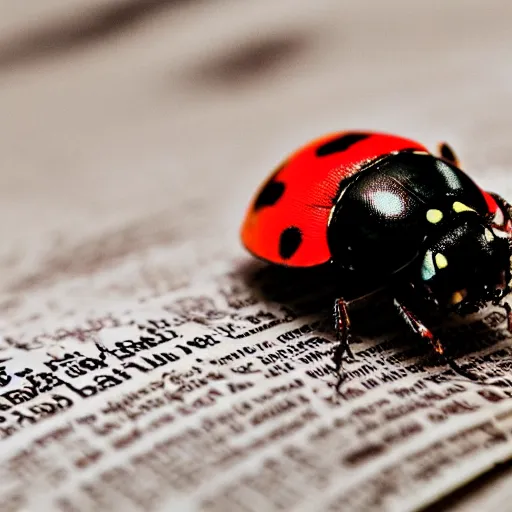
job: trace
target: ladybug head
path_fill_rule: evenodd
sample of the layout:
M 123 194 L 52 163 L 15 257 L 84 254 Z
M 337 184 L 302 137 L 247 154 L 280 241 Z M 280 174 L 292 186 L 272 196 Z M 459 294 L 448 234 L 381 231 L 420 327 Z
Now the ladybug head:
M 474 312 L 491 300 L 496 303 L 509 291 L 511 252 L 509 238 L 506 234 L 493 229 L 479 214 L 470 212 L 459 216 L 446 226 L 434 242 L 430 243 L 423 255 L 421 266 L 421 279 L 441 307 L 463 314 Z

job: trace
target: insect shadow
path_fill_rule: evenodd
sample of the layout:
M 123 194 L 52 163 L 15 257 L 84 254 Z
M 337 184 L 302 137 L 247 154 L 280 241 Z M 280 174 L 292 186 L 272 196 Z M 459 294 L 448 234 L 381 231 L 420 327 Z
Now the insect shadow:
M 480 368 L 472 365 L 471 360 L 478 353 L 512 336 L 503 325 L 507 316 L 499 309 L 489 308 L 468 317 L 453 316 L 446 318 L 434 317 L 430 318 L 433 330 L 442 340 L 447 352 L 441 359 L 428 343 L 414 335 L 398 314 L 393 304 L 393 298 L 385 288 L 359 300 L 347 293 L 344 286 L 344 294 L 351 299 L 352 340 L 351 345 L 357 354 L 357 346 L 364 341 L 391 340 L 394 361 L 404 361 L 418 360 L 426 368 L 446 366 L 466 378 L 477 381 L 481 377 L 499 376 L 500 372 L 498 366 L 495 371 L 492 367 L 494 363 L 490 360 Z M 288 308 L 298 316 L 318 316 L 320 322 L 319 331 L 336 340 L 333 316 L 333 303 L 339 293 L 342 277 L 331 265 L 302 269 L 280 267 L 252 261 L 240 267 L 239 271 L 242 278 L 258 299 L 277 303 Z M 500 365 L 512 368 L 512 356 Z M 460 364 L 453 363 L 461 358 Z
M 298 316 L 308 316 L 315 315 L 320 318 L 322 331 L 336 338 L 333 316 L 333 304 L 339 293 L 340 282 L 344 282 L 342 277 L 330 264 L 311 268 L 290 268 L 268 265 L 252 261 L 240 267 L 239 271 L 245 283 L 259 300 L 277 303 L 290 309 Z M 376 292 L 370 297 L 357 298 L 344 287 L 344 294 L 353 300 L 351 304 L 351 317 L 354 327 L 355 341 L 357 344 L 357 336 L 374 338 L 397 330 L 401 325 L 401 320 L 394 312 L 392 299 L 382 292 Z

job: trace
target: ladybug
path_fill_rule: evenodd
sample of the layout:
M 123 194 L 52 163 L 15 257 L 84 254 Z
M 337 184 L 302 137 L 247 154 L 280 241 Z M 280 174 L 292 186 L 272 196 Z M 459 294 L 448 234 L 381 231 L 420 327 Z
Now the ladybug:
M 462 170 L 452 149 L 445 143 L 439 144 L 437 157 L 416 141 L 390 134 L 358 131 L 331 134 L 312 141 L 286 158 L 264 183 L 250 205 L 241 229 L 242 242 L 253 255 L 272 264 L 300 268 L 334 264 L 339 278 L 339 295 L 334 304 L 335 325 L 339 342 L 333 357 L 338 374 L 344 353 L 353 358 L 350 346 L 349 294 L 355 300 L 385 288 L 391 291 L 396 309 L 412 330 L 448 362 L 443 344 L 424 323 L 428 311 L 442 315 L 453 313 L 463 316 L 477 311 L 490 302 L 506 309 L 509 331 L 512 326 L 511 308 L 504 300 L 510 291 L 512 244 L 512 208 L 502 197 L 483 190 Z

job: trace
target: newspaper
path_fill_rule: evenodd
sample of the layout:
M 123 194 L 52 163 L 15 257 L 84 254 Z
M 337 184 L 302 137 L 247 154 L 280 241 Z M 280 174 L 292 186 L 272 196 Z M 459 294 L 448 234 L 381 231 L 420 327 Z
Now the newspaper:
M 338 391 L 332 356 L 336 346 L 331 310 L 339 285 L 322 271 L 278 270 L 255 261 L 239 247 L 238 229 L 251 192 L 283 155 L 308 139 L 333 130 L 362 127 L 397 132 L 432 144 L 448 137 L 479 184 L 512 199 L 509 177 L 510 112 L 503 107 L 510 95 L 500 62 L 508 62 L 509 25 L 506 5 L 496 0 L 484 9 L 457 1 L 436 18 L 440 50 L 431 45 L 432 27 L 409 23 L 405 0 L 381 7 L 360 2 L 260 2 L 251 5 L 233 1 L 187 2 L 105 0 L 65 2 L 54 0 L 27 15 L 28 7 L 2 8 L 0 48 L 1 169 L 0 237 L 0 511 L 89 511 L 411 511 L 430 506 L 512 456 L 512 344 L 502 309 L 488 308 L 462 322 L 451 317 L 436 329 L 460 366 L 479 377 L 475 382 L 454 373 L 406 329 L 385 293 L 353 306 L 355 359 L 342 362 L 346 378 Z M 504 484 L 479 496 L 479 509 L 506 502 L 509 494 Z M 427 3 L 415 6 L 414 20 L 431 19 Z M 475 48 L 472 37 L 477 27 L 486 33 Z M 410 54 L 395 57 L 405 40 Z
M 490 309 L 468 324 L 443 327 L 443 339 L 473 343 L 471 354 L 458 360 L 480 376 L 478 383 L 462 378 L 428 356 L 430 352 L 404 333 L 361 337 L 352 345 L 357 360 L 343 363 L 348 377 L 339 390 L 331 359 L 335 343 L 326 308 L 313 315 L 314 304 L 325 305 L 329 294 L 300 296 L 303 286 L 257 268 L 249 271 L 234 260 L 231 269 L 179 290 L 106 312 L 61 319 L 28 334 L 25 326 L 5 328 L 2 344 L 0 433 L 3 447 L 1 510 L 334 510 L 413 510 L 425 505 L 512 455 L 511 431 L 512 419 L 510 367 L 512 351 L 502 312 Z M 384 303 L 370 312 L 373 324 L 390 328 Z M 277 285 L 281 300 L 263 300 L 257 291 Z

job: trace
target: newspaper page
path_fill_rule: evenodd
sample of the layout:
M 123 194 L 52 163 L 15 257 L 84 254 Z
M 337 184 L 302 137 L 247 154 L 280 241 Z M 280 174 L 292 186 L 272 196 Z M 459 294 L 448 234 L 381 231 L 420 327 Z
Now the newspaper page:
M 471 323 L 446 328 L 442 338 L 473 343 L 473 353 L 463 360 L 482 378 L 482 382 L 467 381 L 428 357 L 428 352 L 400 336 L 368 336 L 354 344 L 356 361 L 344 364 L 348 377 L 338 393 L 331 358 L 335 344 L 326 320 L 327 313 L 309 314 L 312 304 L 322 304 L 322 297 L 310 296 L 305 304 L 295 302 L 300 286 L 282 283 L 282 302 L 264 300 L 240 277 L 233 263 L 234 272 L 219 273 L 215 278 L 148 300 L 139 305 L 56 320 L 31 332 L 24 320 L 22 329 L 10 328 L 4 337 L 1 380 L 2 510 L 409 510 L 417 509 L 507 458 L 511 453 L 510 342 L 502 312 L 490 310 Z M 377 311 L 386 311 L 384 305 L 371 315 L 372 325 L 387 326 Z
M 503 41 L 510 38 L 505 6 L 496 0 L 488 9 L 468 9 L 460 20 L 461 1 L 436 16 L 438 41 L 463 41 L 443 52 L 430 44 L 431 28 L 400 22 L 405 2 L 395 1 L 391 10 L 356 2 L 281 3 L 191 2 L 149 2 L 143 10 L 137 2 L 96 1 L 87 6 L 78 0 L 66 5 L 56 0 L 30 18 L 22 7 L 5 13 L 0 58 L 0 105 L 7 121 L 2 128 L 1 254 L 0 423 L 0 511 L 96 511 L 411 511 L 426 507 L 512 457 L 512 343 L 502 309 L 488 308 L 462 322 L 450 318 L 436 329 L 460 365 L 478 377 L 476 382 L 457 375 L 408 332 L 385 293 L 353 306 L 355 360 L 344 360 L 345 380 L 338 391 L 332 358 L 336 344 L 331 309 L 340 285 L 322 270 L 297 272 L 256 262 L 239 247 L 238 230 L 246 203 L 258 183 L 286 152 L 321 131 L 361 125 L 401 132 L 433 144 L 441 132 L 458 140 L 460 151 L 480 184 L 512 198 L 508 175 L 510 131 L 493 128 L 510 120 L 506 109 L 495 108 L 509 94 L 500 61 L 509 58 Z M 394 54 L 407 39 L 415 52 L 402 54 L 413 74 L 397 83 L 381 50 Z M 376 101 L 364 79 L 378 74 L 383 102 Z M 487 31 L 476 50 L 468 33 L 480 25 Z M 372 49 L 361 67 L 359 53 L 343 52 L 348 40 L 351 48 Z M 435 78 L 426 81 L 416 57 L 421 54 Z M 448 72 L 450 91 L 429 88 Z M 494 59 L 483 60 L 476 75 L 472 58 L 480 51 Z M 418 4 L 414 17 L 431 19 L 432 11 Z M 354 29 L 363 18 L 373 31 L 370 37 Z M 332 71 L 340 54 L 346 76 Z M 477 129 L 463 115 L 469 103 Z M 491 75 L 493 94 L 481 95 Z M 480 503 L 498 503 L 494 494 Z M 494 123 L 485 116 L 493 105 Z M 341 105 L 333 117 L 333 98 Z

